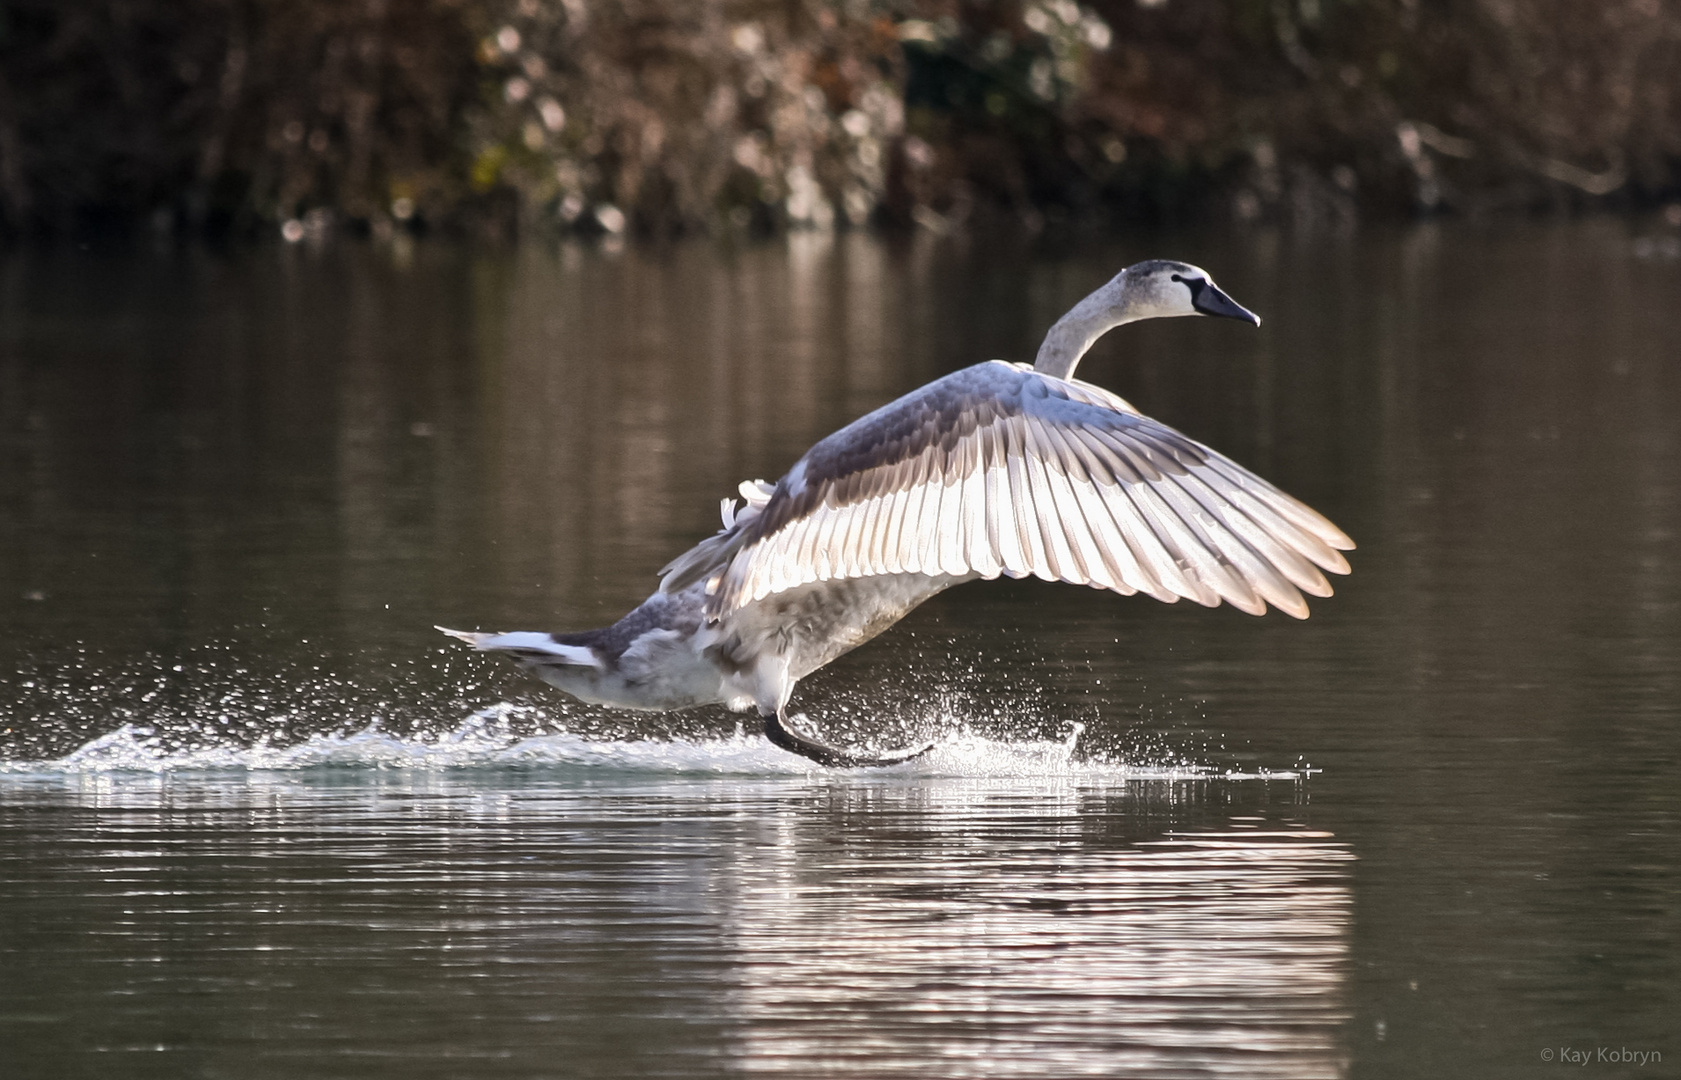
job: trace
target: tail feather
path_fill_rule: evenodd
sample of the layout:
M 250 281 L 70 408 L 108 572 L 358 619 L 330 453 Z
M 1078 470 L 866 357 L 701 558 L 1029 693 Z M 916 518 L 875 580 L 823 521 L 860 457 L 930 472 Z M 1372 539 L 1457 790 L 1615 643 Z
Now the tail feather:
M 434 627 L 441 632 L 464 642 L 481 651 L 499 651 L 511 653 L 523 659 L 540 660 L 544 662 L 603 668 L 603 662 L 590 647 L 582 645 L 570 645 L 557 642 L 548 633 L 524 631 L 497 634 L 459 631 L 439 626 Z

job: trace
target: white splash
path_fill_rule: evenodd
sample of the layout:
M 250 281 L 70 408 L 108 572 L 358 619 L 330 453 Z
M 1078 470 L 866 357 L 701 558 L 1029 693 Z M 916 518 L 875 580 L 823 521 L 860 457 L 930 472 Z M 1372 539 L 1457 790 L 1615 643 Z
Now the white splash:
M 911 762 L 876 769 L 835 771 L 823 768 L 776 748 L 758 734 L 696 739 L 604 739 L 562 731 L 536 735 L 515 735 L 509 723 L 517 708 L 503 703 L 468 716 L 458 728 L 435 736 L 394 734 L 374 723 L 358 731 L 315 734 L 292 745 L 274 745 L 268 738 L 251 745 L 229 743 L 176 747 L 150 727 L 128 723 L 56 760 L 0 762 L 0 774 L 182 773 L 224 771 L 291 771 L 324 768 L 436 770 L 521 767 L 581 767 L 632 772 L 752 776 L 893 775 L 909 777 L 1044 778 L 1103 780 L 1296 779 L 1302 772 L 1230 773 L 1187 762 L 1139 763 L 1076 756 L 1076 744 L 1085 726 L 1075 723 L 1064 740 L 1000 741 L 966 731 L 944 737 L 931 752 Z

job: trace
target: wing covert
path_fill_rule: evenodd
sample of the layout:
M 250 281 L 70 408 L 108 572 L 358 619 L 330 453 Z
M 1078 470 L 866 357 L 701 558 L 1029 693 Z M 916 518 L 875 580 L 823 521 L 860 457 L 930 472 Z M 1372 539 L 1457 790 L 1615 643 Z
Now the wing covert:
M 903 573 L 1043 578 L 1214 606 L 1223 601 L 1258 615 L 1270 604 L 1298 618 L 1308 615 L 1302 592 L 1323 597 L 1332 592 L 1321 571 L 1346 574 L 1350 539 L 1318 513 L 1215 451 L 1139 413 L 1119 397 L 1090 384 L 1044 376 L 1023 365 L 993 361 L 953 373 L 878 409 L 819 442 L 767 494 L 763 483 L 722 532 L 702 542 L 665 568 L 662 589 L 672 592 L 705 579 L 709 617 L 715 618 L 777 592 L 820 580 Z

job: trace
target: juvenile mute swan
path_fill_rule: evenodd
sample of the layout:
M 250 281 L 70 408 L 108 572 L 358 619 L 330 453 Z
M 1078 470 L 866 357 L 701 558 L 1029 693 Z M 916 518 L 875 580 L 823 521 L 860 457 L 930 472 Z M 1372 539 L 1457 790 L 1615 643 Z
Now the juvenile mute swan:
M 1322 571 L 1345 574 L 1351 540 L 1321 515 L 1218 453 L 1143 414 L 1105 389 L 1072 378 L 1076 365 L 1095 340 L 1117 325 L 1147 318 L 1204 315 L 1261 321 L 1222 292 L 1201 269 L 1176 261 L 1148 261 L 1129 267 L 1076 305 L 1050 329 L 1032 366 L 993 360 L 952 373 L 885 405 L 815 444 L 774 486 L 757 480 L 739 486 L 746 505 L 723 500 L 723 528 L 665 566 L 658 591 L 610 628 L 571 633 L 443 631 L 482 650 L 505 652 L 552 685 L 588 702 L 654 711 L 720 703 L 738 712 L 756 707 L 770 742 L 824 765 L 876 765 L 908 760 L 929 745 L 880 756 L 848 752 L 791 729 L 785 710 L 797 681 L 885 630 L 930 597 L 965 580 L 1028 576 L 1217 607 L 1221 600 L 1257 616 L 1270 604 L 1300 619 L 1309 614 L 1301 593 L 1331 595 Z

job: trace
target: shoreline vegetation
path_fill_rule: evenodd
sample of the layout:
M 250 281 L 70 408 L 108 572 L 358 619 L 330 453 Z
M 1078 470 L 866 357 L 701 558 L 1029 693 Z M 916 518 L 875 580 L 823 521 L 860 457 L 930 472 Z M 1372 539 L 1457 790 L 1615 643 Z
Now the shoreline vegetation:
M 1681 0 L 849 0 L 8 0 L 0 4 L 0 232 L 8 236 L 167 233 L 254 235 L 277 230 L 290 240 L 341 228 L 381 235 L 409 229 L 501 236 L 550 232 L 667 235 L 868 227 L 1079 227 L 1210 218 L 1338 227 L 1363 218 L 1649 208 L 1681 197 Z

